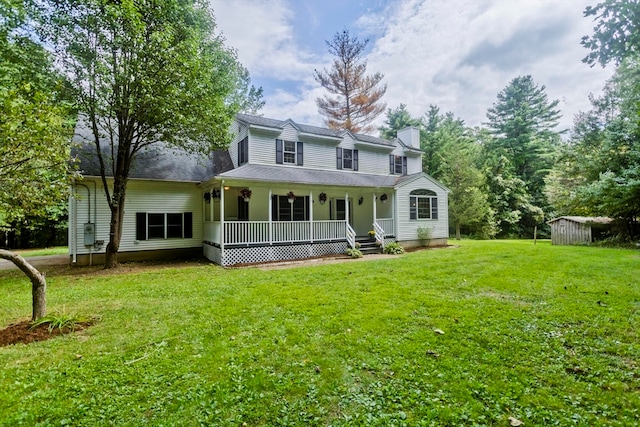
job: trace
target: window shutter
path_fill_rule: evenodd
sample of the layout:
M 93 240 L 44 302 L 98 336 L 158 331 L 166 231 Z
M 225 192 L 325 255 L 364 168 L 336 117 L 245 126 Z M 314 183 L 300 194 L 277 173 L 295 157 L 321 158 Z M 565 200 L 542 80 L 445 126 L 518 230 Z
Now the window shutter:
M 240 166 L 242 164 L 243 160 L 243 141 L 239 141 L 238 144 L 237 161 L 237 165 Z
M 433 197 L 435 198 L 431 198 L 431 219 L 438 219 L 438 213 L 437 198 Z
M 359 166 L 358 157 L 358 150 L 353 149 L 353 169 L 354 171 L 358 171 Z
M 296 149 L 297 153 L 297 165 L 299 166 L 303 166 L 303 143 L 299 141 L 298 140 Z
M 410 197 L 410 219 L 417 219 L 417 198 L 415 197 Z
M 402 169 L 403 175 L 407 175 L 407 158 L 408 157 L 404 156 L 402 158 Z
M 276 139 L 276 163 L 279 164 L 283 164 L 283 141 L 280 139 Z
M 185 212 L 184 215 L 183 219 L 184 225 L 184 230 L 183 232 L 184 238 L 192 238 L 193 236 L 193 216 L 192 212 Z
M 395 156 L 392 154 L 390 154 L 389 157 L 389 164 L 390 168 L 389 172 L 390 174 L 394 174 L 395 172 Z
M 136 240 L 147 240 L 147 218 L 146 213 L 142 212 L 138 212 L 136 215 Z
M 272 220 L 275 221 L 279 221 L 278 210 L 278 196 L 274 195 L 272 195 L 271 199 L 272 201 L 271 206 Z
M 336 148 L 337 164 L 337 169 L 342 169 L 343 156 L 342 155 L 342 148 L 338 147 Z

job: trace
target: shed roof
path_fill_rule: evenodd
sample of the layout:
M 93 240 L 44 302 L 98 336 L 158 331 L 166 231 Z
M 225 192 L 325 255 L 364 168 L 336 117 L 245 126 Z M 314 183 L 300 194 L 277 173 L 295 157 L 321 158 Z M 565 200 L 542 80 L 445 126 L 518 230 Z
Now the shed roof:
M 603 224 L 607 224 L 614 220 L 607 217 L 597 217 L 575 216 L 561 216 L 548 221 L 549 224 L 563 219 L 574 222 L 584 224 L 592 223 Z

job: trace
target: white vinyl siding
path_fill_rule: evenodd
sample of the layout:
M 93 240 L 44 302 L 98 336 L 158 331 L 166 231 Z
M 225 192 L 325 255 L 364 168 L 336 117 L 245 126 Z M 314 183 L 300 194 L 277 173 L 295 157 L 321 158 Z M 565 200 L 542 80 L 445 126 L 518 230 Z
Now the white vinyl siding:
M 397 188 L 395 204 L 398 234 L 397 238 L 399 241 L 408 240 L 417 240 L 417 229 L 422 226 L 426 226 L 432 228 L 432 238 L 448 238 L 448 221 L 447 192 L 441 187 L 433 182 L 427 176 L 423 175 L 420 177 L 404 183 Z M 437 200 L 438 219 L 416 220 L 410 220 L 410 194 L 412 190 L 425 189 L 435 192 Z
M 148 181 L 131 180 L 128 184 L 122 235 L 119 252 L 165 249 L 190 248 L 202 246 L 202 206 L 204 202 L 201 190 L 197 188 L 195 183 Z M 75 187 L 79 198 L 71 203 L 75 204 L 76 218 L 76 249 L 78 254 L 90 254 L 90 248 L 84 246 L 84 223 L 89 222 L 95 223 L 96 239 L 105 241 L 101 248 L 91 248 L 92 253 L 104 253 L 109 240 L 110 211 L 100 181 L 95 181 L 97 185 L 96 210 L 94 204 L 94 189 L 92 179 L 87 177 L 82 183 L 89 187 L 92 196 L 88 197 L 86 188 L 81 186 Z M 145 212 L 149 214 L 163 214 L 192 212 L 193 237 L 181 239 L 151 239 L 143 241 L 136 240 L 136 216 L 137 212 Z M 91 202 L 91 220 L 88 221 L 88 202 Z

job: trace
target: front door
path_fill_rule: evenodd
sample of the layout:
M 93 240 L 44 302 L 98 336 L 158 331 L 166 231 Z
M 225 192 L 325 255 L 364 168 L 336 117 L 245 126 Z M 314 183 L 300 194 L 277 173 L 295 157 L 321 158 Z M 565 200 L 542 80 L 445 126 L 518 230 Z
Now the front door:
M 345 220 L 346 216 L 346 199 L 333 199 L 331 209 L 331 220 Z M 350 199 L 348 200 L 349 206 L 349 218 L 348 223 L 353 225 L 353 211 L 352 200 Z

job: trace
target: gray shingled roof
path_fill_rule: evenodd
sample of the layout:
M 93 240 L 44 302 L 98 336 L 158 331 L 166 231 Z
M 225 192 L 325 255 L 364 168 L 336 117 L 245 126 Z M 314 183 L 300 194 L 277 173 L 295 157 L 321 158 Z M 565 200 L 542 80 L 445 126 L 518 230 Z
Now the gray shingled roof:
M 148 179 L 170 181 L 185 181 L 200 182 L 208 179 L 217 173 L 229 169 L 226 161 L 218 164 L 218 171 L 214 170 L 214 161 L 212 157 L 199 154 L 191 154 L 181 149 L 170 147 L 162 143 L 156 143 L 136 155 L 129 177 L 133 179 Z M 79 170 L 85 176 L 100 176 L 100 168 L 95 145 L 89 128 L 79 119 L 75 132 L 73 140 L 76 144 L 71 153 L 79 158 Z M 106 176 L 112 176 L 112 163 L 110 159 L 110 145 L 106 139 L 101 142 L 101 149 L 106 163 Z M 222 161 L 218 156 L 218 162 Z
M 300 132 L 314 135 L 336 137 L 342 137 L 346 131 L 342 130 L 337 130 L 297 123 L 290 119 L 281 121 L 262 117 L 243 114 L 239 114 L 236 116 L 239 121 L 249 125 L 253 125 L 278 129 L 282 129 L 285 123 L 289 122 L 293 124 Z M 356 140 L 364 142 L 389 146 L 395 146 L 392 142 L 384 139 L 368 135 L 360 134 L 352 134 Z
M 297 167 L 261 165 L 256 165 L 248 164 L 238 168 L 218 175 L 216 178 L 223 179 L 225 178 L 252 181 L 276 182 L 341 186 L 364 187 L 379 187 L 392 188 L 401 177 L 396 176 L 373 175 L 354 172 L 316 170 Z

